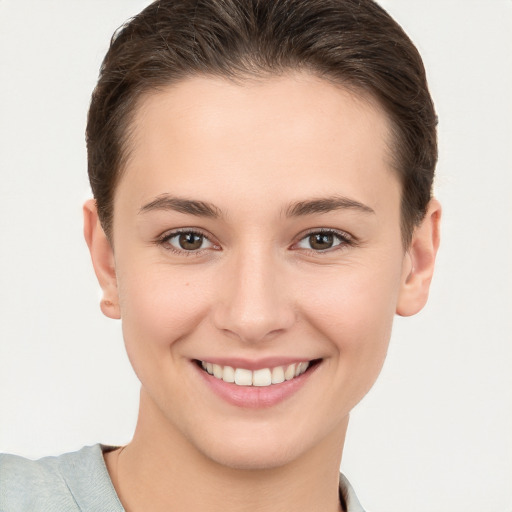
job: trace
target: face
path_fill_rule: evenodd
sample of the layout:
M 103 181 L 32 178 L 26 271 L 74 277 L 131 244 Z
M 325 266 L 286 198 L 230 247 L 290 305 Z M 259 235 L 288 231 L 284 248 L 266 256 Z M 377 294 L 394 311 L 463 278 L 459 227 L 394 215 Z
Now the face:
M 136 114 L 129 161 L 115 193 L 113 235 L 115 279 L 113 303 L 118 301 L 128 355 L 142 384 L 142 402 L 155 431 L 166 429 L 183 437 L 198 453 L 227 466 L 251 468 L 283 465 L 318 447 L 327 440 L 342 439 L 350 410 L 369 391 L 383 364 L 399 298 L 410 268 L 401 243 L 400 222 L 400 185 L 389 163 L 389 128 L 386 116 L 374 103 L 314 77 L 300 74 L 236 84 L 220 79 L 196 77 L 145 97 Z

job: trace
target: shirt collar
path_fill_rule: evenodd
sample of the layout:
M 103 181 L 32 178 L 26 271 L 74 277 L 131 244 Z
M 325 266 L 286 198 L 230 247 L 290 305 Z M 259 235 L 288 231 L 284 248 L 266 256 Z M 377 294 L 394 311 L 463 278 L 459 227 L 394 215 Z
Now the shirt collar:
M 352 487 L 347 479 L 344 475 L 340 473 L 339 481 L 340 497 L 345 502 L 346 508 L 346 512 L 365 512 L 358 499 Z

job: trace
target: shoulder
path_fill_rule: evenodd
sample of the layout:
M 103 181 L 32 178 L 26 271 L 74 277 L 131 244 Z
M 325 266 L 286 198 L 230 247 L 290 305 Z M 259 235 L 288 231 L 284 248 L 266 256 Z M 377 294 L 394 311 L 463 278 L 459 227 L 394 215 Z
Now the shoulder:
M 49 510 L 53 507 L 59 507 L 63 510 L 67 509 L 71 511 L 78 510 L 66 485 L 65 480 L 60 471 L 59 457 L 48 457 L 35 461 L 12 455 L 0 455 L 0 510 L 8 512 L 16 510 Z
M 47 457 L 34 461 L 19 456 L 0 454 L 0 511 L 5 512 L 42 511 L 55 512 L 64 511 L 68 512 L 94 510 L 102 510 L 116 512 L 123 510 L 116 495 L 104 464 L 101 445 L 95 445 L 55 457 Z

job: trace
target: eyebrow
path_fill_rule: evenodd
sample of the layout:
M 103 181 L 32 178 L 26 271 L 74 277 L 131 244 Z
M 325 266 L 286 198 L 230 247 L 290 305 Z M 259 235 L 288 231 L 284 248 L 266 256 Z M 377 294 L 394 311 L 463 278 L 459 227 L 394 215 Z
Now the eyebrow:
M 207 202 L 176 197 L 165 194 L 155 198 L 155 199 L 141 207 L 138 213 L 144 213 L 156 210 L 169 210 L 202 217 L 217 218 L 221 216 L 220 210 L 214 205 Z
M 331 196 L 333 197 L 321 198 L 297 202 L 288 206 L 284 213 L 288 217 L 304 216 L 313 214 L 324 213 L 342 209 L 353 209 L 364 213 L 375 214 L 374 210 L 368 206 L 358 201 L 342 196 Z
M 374 210 L 368 206 L 358 201 L 341 196 L 333 196 L 331 197 L 314 199 L 296 202 L 291 204 L 286 208 L 285 213 L 286 217 L 296 217 L 329 212 L 341 209 L 354 209 L 366 213 L 375 214 Z M 167 194 L 163 194 L 140 208 L 139 213 L 144 213 L 157 210 L 169 210 L 196 216 L 212 218 L 217 218 L 221 217 L 221 210 L 213 204 L 208 202 L 176 197 Z

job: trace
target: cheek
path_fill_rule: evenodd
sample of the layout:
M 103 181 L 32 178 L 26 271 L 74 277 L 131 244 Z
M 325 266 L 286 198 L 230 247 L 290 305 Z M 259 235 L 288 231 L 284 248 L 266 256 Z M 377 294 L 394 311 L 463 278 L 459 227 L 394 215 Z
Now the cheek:
M 323 342 L 328 345 L 333 356 L 328 362 L 336 366 L 336 371 L 342 384 L 358 401 L 372 386 L 381 369 L 385 359 L 390 338 L 400 281 L 400 266 L 384 265 L 379 268 L 361 266 L 357 268 L 340 268 L 325 282 L 329 284 L 321 289 L 316 286 L 306 285 L 302 296 L 310 298 L 303 306 L 303 310 L 309 321 L 323 337 Z
M 337 339 L 336 333 L 343 337 L 343 332 L 338 328 L 344 326 L 352 334 L 350 343 L 358 344 L 366 338 L 368 333 L 372 331 L 377 332 L 384 328 L 394 316 L 400 281 L 400 269 L 398 265 L 383 265 L 379 268 L 359 264 L 357 265 L 335 268 L 321 280 L 310 278 L 303 279 L 300 294 L 305 300 L 303 304 L 304 313 L 309 316 L 310 321 L 316 324 L 319 329 L 324 329 L 331 333 L 333 339 Z
M 165 365 L 169 363 L 170 347 L 191 332 L 204 316 L 208 306 L 207 294 L 204 293 L 204 281 L 198 274 L 191 279 L 187 272 L 173 271 L 169 267 L 149 264 L 144 268 L 151 268 L 152 272 L 130 272 L 122 267 L 118 272 L 119 292 L 124 340 L 129 357 L 136 372 L 140 377 L 145 363 L 151 361 L 151 365 Z

